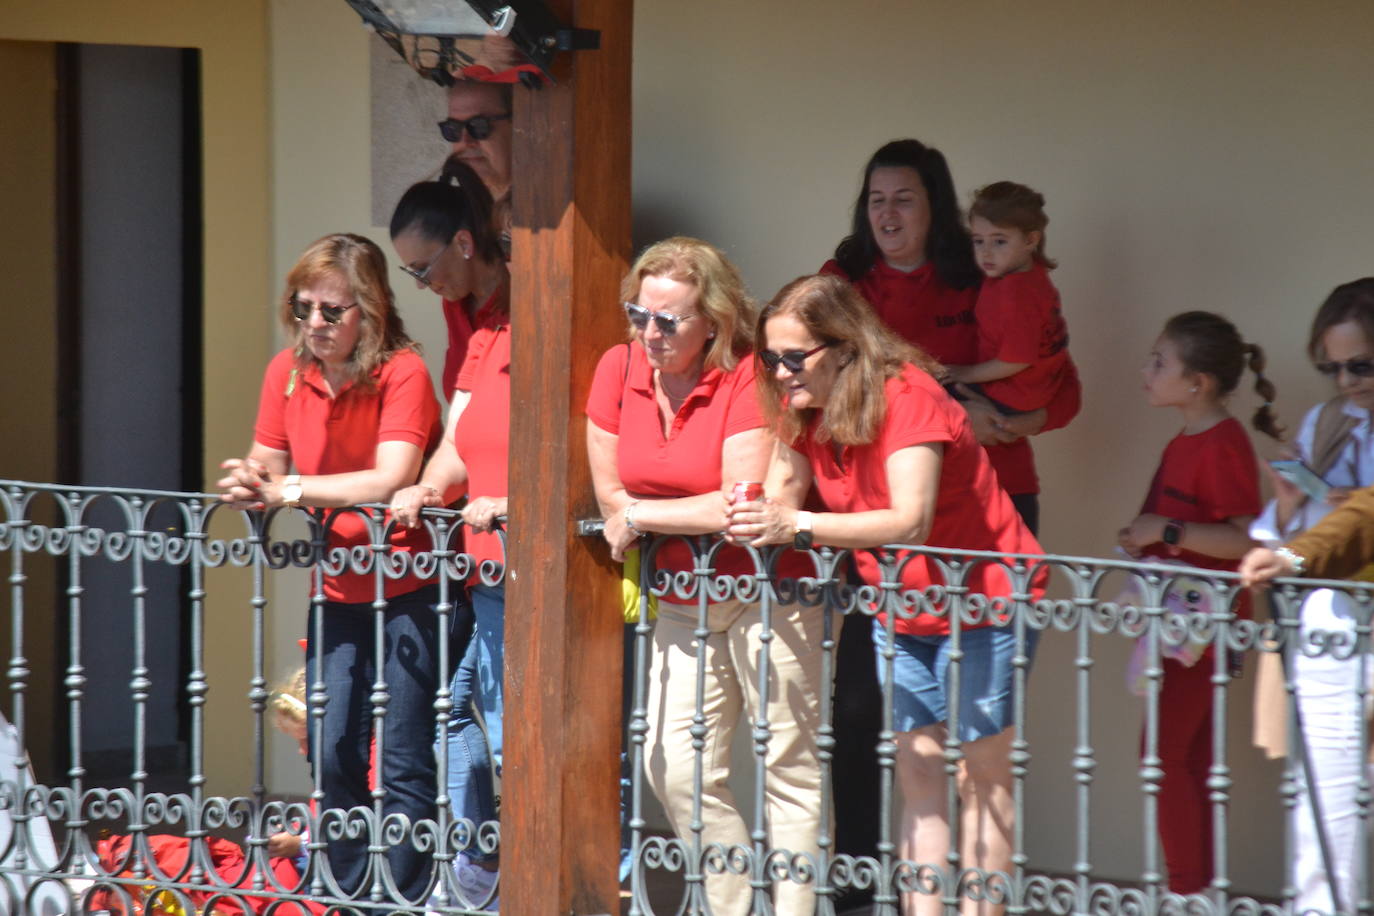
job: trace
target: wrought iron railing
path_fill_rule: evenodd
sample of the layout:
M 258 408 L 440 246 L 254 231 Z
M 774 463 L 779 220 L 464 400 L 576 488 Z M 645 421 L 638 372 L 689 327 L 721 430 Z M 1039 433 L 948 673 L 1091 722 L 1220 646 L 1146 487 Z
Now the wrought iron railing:
M 1238 617 L 1240 591 L 1233 575 L 1179 567 L 1071 557 L 1015 557 L 932 549 L 880 549 L 878 583 L 855 584 L 851 551 L 809 551 L 799 571 L 777 550 L 750 551 L 752 574 L 717 574 L 718 538 L 663 538 L 645 543 L 628 723 L 630 913 L 705 912 L 716 882 L 731 882 L 731 906 L 742 912 L 842 912 L 857 892 L 871 896 L 877 914 L 937 901 L 945 910 L 1072 913 L 1277 913 L 1290 911 L 1297 890 L 1286 883 L 1279 900 L 1260 901 L 1234 885 L 1232 862 L 1264 838 L 1236 836 L 1231 819 L 1233 766 L 1225 739 L 1238 698 L 1229 668 L 1237 657 L 1329 657 L 1351 667 L 1357 706 L 1370 701 L 1371 587 L 1352 583 L 1284 582 L 1272 592 L 1273 616 Z M 380 788 L 372 806 L 336 812 L 274 798 L 266 785 L 270 579 L 289 567 L 313 569 L 312 608 L 322 605 L 321 576 L 346 570 L 374 578 L 379 616 L 385 580 L 414 572 L 438 585 L 434 626 L 444 633 L 468 578 L 500 583 L 500 564 L 478 565 L 452 545 L 461 524 L 453 512 L 433 511 L 425 521 L 432 549 L 407 556 L 389 552 L 384 514 L 376 506 L 344 510 L 366 520 L 369 544 L 346 550 L 329 548 L 329 523 L 301 529 L 291 513 L 234 513 L 206 495 L 0 482 L 0 543 L 10 568 L 8 696 L 14 766 L 1 772 L 0 905 L 8 913 L 133 912 L 141 906 L 293 913 L 323 905 L 416 913 L 477 911 L 485 905 L 458 886 L 450 865 L 459 854 L 497 852 L 498 826 L 456 818 L 443 780 L 452 703 L 447 676 L 455 664 L 441 639 L 437 694 L 439 778 L 435 819 L 411 824 L 385 818 Z M 882 726 L 876 738 L 878 801 L 874 811 L 834 810 L 836 725 L 830 690 L 842 620 L 878 619 L 874 653 L 882 681 L 891 684 L 897 622 L 924 613 L 948 622 L 950 694 L 959 697 L 965 677 L 962 641 L 985 624 L 1011 635 L 1015 691 L 1008 756 L 1014 817 L 1008 868 L 981 870 L 962 857 L 959 819 L 951 817 L 949 852 L 928 862 L 902 858 L 898 751 L 891 689 L 882 691 Z M 1215 723 L 1206 801 L 1214 827 L 1213 878 L 1202 894 L 1173 895 L 1155 839 L 1162 779 L 1158 742 L 1164 657 L 1190 646 L 1203 653 Z M 743 844 L 714 844 L 702 814 L 708 712 L 702 708 L 712 611 L 730 601 L 758 615 L 758 640 L 749 661 L 760 708 L 741 727 L 751 745 L 752 790 L 738 808 L 750 833 Z M 1093 671 L 1103 641 L 1133 641 L 1143 703 L 1138 781 L 1143 855 L 1134 880 L 1110 881 L 1093 863 L 1100 844 L 1091 816 L 1099 767 L 1091 713 L 1105 673 Z M 821 684 L 815 709 L 794 706 L 787 719 L 814 714 L 821 797 L 815 842 L 806 850 L 772 848 L 769 830 L 770 742 L 783 723 L 759 712 L 778 683 L 770 658 L 797 614 L 813 616 L 820 643 Z M 223 567 L 246 577 L 250 658 L 240 685 L 214 685 L 217 698 L 246 688 L 245 713 L 253 719 L 252 787 L 242 796 L 207 793 L 206 574 Z M 690 740 L 690 815 L 677 834 L 651 829 L 647 769 L 653 767 L 649 674 L 655 649 L 649 595 L 696 636 Z M 1026 783 L 1038 750 L 1028 708 L 1052 701 L 1073 722 L 1072 787 L 1055 823 L 1027 822 Z M 60 766 L 36 780 L 29 773 L 29 742 L 53 730 L 33 727 L 31 630 L 34 618 L 56 619 L 66 744 Z M 92 683 L 89 660 L 113 646 L 83 643 L 87 573 L 93 564 L 113 564 L 126 573 L 128 681 Z M 127 694 L 131 767 L 127 784 L 109 788 L 90 781 L 82 721 L 94 693 Z M 186 785 L 168 790 L 149 775 L 149 700 L 174 688 L 185 706 Z M 1293 821 L 1306 787 L 1294 677 L 1284 678 L 1293 751 L 1274 795 L 1245 801 L 1286 813 L 1290 848 L 1296 845 Z M 186 664 L 171 689 L 146 653 L 154 605 L 172 606 L 185 629 Z M 1370 914 L 1370 772 L 1360 765 L 1355 801 L 1360 827 L 1344 911 Z M 1038 695 L 1031 671 L 1040 635 L 1073 643 L 1073 695 Z M 327 841 L 349 833 L 367 838 L 370 879 L 350 898 L 328 868 Z M 404 900 L 390 874 L 385 851 L 411 843 L 437 863 L 424 899 Z M 1303 628 L 1302 603 L 1317 588 L 1335 589 L 1348 598 L 1352 625 L 1342 632 Z M 1051 830 L 1073 835 L 1075 866 L 1066 874 L 1036 869 L 1036 836 Z M 876 820 L 878 839 L 871 852 L 836 849 L 836 820 L 857 816 Z M 279 830 L 308 836 L 299 871 L 274 871 L 267 838 Z M 957 812 L 965 746 L 948 737 L 942 747 L 944 805 Z M 44 556 L 57 557 L 58 604 L 34 604 L 30 577 Z M 998 566 L 1011 586 L 993 599 L 965 587 L 973 571 Z M 687 545 L 692 570 L 654 575 L 655 557 L 670 544 Z M 913 593 L 900 584 L 908 563 L 927 563 L 945 584 Z M 386 754 L 386 684 L 376 683 L 371 694 L 379 754 Z M 180 571 L 175 595 L 152 593 L 148 572 L 169 567 Z M 155 835 L 185 837 L 182 858 L 159 859 Z M 316 729 L 327 692 L 316 682 L 308 697 Z M 1367 719 L 1353 726 L 1361 760 L 1370 741 Z M 130 838 L 123 847 L 101 846 L 103 830 Z M 225 838 L 236 840 L 240 857 L 225 864 Z M 949 730 L 958 734 L 956 701 Z

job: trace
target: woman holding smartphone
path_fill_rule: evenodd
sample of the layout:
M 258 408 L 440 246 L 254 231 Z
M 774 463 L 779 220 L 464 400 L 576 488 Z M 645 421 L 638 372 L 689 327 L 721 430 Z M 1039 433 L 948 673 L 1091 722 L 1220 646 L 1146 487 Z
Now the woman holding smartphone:
M 1371 412 L 1374 408 L 1374 280 L 1373 276 L 1338 286 L 1326 299 L 1314 319 L 1307 349 L 1318 370 L 1334 380 L 1338 396 L 1308 411 L 1287 462 L 1275 462 L 1272 475 L 1275 497 L 1251 526 L 1250 535 L 1267 546 L 1248 555 L 1241 569 L 1249 584 L 1276 576 L 1303 573 L 1290 560 L 1292 552 L 1272 550 L 1312 527 L 1359 488 L 1374 484 L 1374 433 L 1371 429 Z M 1296 845 L 1292 858 L 1295 911 L 1348 911 L 1355 906 L 1355 879 L 1361 824 L 1357 799 L 1360 769 L 1367 764 L 1364 749 L 1359 745 L 1361 711 L 1357 689 L 1361 662 L 1358 653 L 1345 658 L 1329 649 L 1316 655 L 1295 651 L 1289 676 L 1294 680 L 1303 740 L 1312 772 L 1305 774 L 1294 813 Z M 1326 588 L 1309 592 L 1301 608 L 1300 646 L 1319 633 L 1355 637 L 1356 609 L 1348 594 Z M 1329 869 L 1322 852 L 1321 831 L 1332 859 Z M 1286 703 L 1273 710 L 1286 718 Z M 1313 806 L 1311 792 L 1318 792 L 1320 805 Z

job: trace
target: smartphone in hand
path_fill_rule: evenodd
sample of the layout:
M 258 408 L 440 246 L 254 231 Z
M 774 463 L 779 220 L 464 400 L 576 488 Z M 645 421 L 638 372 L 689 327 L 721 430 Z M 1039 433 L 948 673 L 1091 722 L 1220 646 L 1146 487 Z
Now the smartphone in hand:
M 1322 503 L 1326 500 L 1330 487 L 1316 472 L 1299 459 L 1271 460 L 1270 465 L 1278 475 L 1296 486 L 1311 499 Z

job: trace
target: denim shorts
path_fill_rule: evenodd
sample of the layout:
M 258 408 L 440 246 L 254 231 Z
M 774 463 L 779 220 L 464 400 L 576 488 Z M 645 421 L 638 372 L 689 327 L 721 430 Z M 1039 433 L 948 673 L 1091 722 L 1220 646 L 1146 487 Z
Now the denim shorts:
M 960 692 L 956 738 L 963 743 L 999 734 L 1013 723 L 1015 699 L 1012 659 L 1016 653 L 1016 636 L 1014 628 L 989 626 L 961 631 L 960 643 L 964 656 L 959 666 Z M 894 731 L 903 732 L 948 721 L 950 702 L 950 653 L 953 639 L 946 635 L 919 636 L 896 633 L 892 673 L 896 684 L 893 689 Z M 880 681 L 887 687 L 888 669 L 884 654 L 887 638 L 885 625 L 875 617 L 872 627 Z M 1033 661 L 1040 630 L 1026 629 L 1025 655 Z

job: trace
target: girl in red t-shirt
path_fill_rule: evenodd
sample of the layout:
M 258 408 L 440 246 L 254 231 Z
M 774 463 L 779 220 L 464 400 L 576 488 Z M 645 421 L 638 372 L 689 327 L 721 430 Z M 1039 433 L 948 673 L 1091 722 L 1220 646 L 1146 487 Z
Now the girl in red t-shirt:
M 1230 321 L 1211 313 L 1195 311 L 1174 316 L 1167 322 L 1142 372 L 1150 406 L 1178 408 L 1185 421 L 1184 428 L 1166 447 L 1139 515 L 1118 533 L 1120 547 L 1134 558 L 1173 558 L 1189 565 L 1233 571 L 1252 544 L 1247 529 L 1261 507 L 1256 456 L 1245 429 L 1225 408 L 1227 397 L 1236 389 L 1247 363 L 1257 376 L 1255 390 L 1265 401 L 1253 418 L 1254 427 L 1279 440 L 1282 433 L 1270 408 L 1276 389 L 1262 374 L 1265 359 L 1258 345 L 1246 344 Z M 1158 823 L 1172 892 L 1194 894 L 1207 888 L 1213 877 L 1212 816 L 1207 803 L 1207 781 L 1212 761 L 1212 677 L 1216 664 L 1209 653 L 1190 666 L 1172 658 L 1163 658 L 1164 677 L 1159 696 L 1158 753 L 1163 776 L 1159 797 Z M 1238 604 L 1237 611 L 1244 616 L 1248 608 Z

